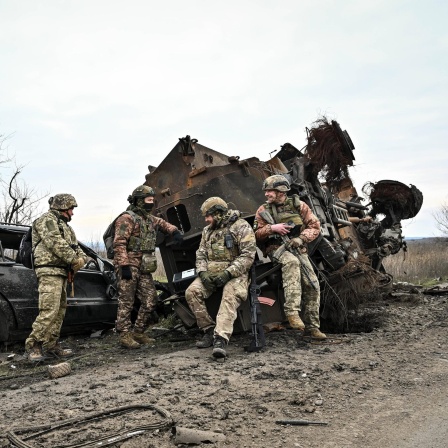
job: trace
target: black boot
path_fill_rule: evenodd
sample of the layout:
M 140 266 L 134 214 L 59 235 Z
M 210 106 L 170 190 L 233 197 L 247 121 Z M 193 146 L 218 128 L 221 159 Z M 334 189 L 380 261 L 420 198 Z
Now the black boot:
M 212 355 L 216 358 L 225 358 L 226 356 L 226 352 L 225 348 L 227 344 L 227 342 L 224 338 L 220 336 L 217 336 L 214 338 Z
M 213 344 L 213 337 L 214 327 L 212 327 L 205 330 L 205 331 L 202 339 L 196 343 L 196 347 L 199 348 L 207 348 L 212 346 Z

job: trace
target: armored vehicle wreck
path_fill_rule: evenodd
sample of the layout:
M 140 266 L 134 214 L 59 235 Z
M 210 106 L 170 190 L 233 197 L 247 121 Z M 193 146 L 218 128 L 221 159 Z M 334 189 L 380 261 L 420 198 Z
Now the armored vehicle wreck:
M 170 240 L 158 235 L 158 242 L 170 289 L 175 293 L 172 297 L 175 310 L 187 325 L 194 325 L 194 320 L 183 300 L 183 293 L 194 278 L 195 255 L 205 223 L 200 211 L 201 204 L 211 196 L 220 196 L 232 207 L 239 210 L 252 226 L 256 210 L 265 200 L 261 187 L 265 178 L 275 174 L 285 175 L 291 185 L 291 193 L 298 194 L 310 207 L 321 223 L 321 235 L 307 247 L 321 285 L 321 309 L 322 323 L 327 329 L 342 330 L 346 326 L 349 313 L 361 303 L 391 285 L 391 276 L 385 272 L 382 262 L 384 258 L 406 248 L 401 228 L 401 220 L 414 217 L 421 208 L 423 196 L 415 186 L 407 186 L 397 181 L 387 180 L 365 185 L 363 190 L 369 199 L 365 205 L 349 177 L 349 168 L 354 162 L 354 146 L 347 132 L 335 121 L 328 121 L 324 116 L 307 129 L 307 145 L 300 150 L 288 142 L 283 144 L 275 156 L 266 162 L 254 157 L 242 160 L 237 155 L 230 156 L 204 146 L 188 136 L 181 139 L 157 168 L 150 167 L 145 183 L 156 189 L 156 214 L 179 228 L 185 234 L 182 246 L 174 246 Z M 280 271 L 259 251 L 256 266 L 256 274 L 261 296 L 276 300 L 274 306 L 263 306 L 263 322 L 284 321 L 282 308 L 283 294 Z M 250 317 L 247 304 L 242 304 L 237 324 L 245 331 L 249 328 Z M 209 301 L 212 313 L 217 306 L 212 297 Z

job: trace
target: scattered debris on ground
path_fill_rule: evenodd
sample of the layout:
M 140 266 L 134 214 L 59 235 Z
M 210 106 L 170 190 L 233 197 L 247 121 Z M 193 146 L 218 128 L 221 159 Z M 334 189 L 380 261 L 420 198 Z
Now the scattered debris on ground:
M 55 359 L 31 366 L 23 356 L 23 347 L 15 345 L 0 354 L 0 447 L 9 446 L 7 431 L 25 440 L 24 428 L 38 428 L 42 434 L 27 441 L 32 447 L 76 445 L 102 437 L 123 448 L 149 447 L 154 448 L 195 445 L 225 447 L 366 447 L 377 448 L 387 446 L 414 447 L 416 442 L 438 448 L 437 440 L 446 441 L 448 424 L 448 357 L 447 338 L 448 316 L 448 293 L 435 295 L 414 285 L 397 284 L 392 292 L 358 311 L 358 320 L 370 325 L 369 332 L 331 334 L 328 341 L 317 343 L 304 339 L 298 332 L 280 327 L 266 334 L 267 347 L 257 354 L 243 351 L 250 335 L 234 335 L 228 348 L 228 358 L 219 364 L 211 356 L 211 350 L 195 349 L 195 336 L 178 330 L 167 333 L 158 329 L 155 346 L 128 351 L 119 347 L 114 332 L 68 338 L 64 342 L 76 351 L 75 356 L 69 360 L 71 371 L 65 376 L 53 379 L 48 377 L 48 366 L 63 362 Z M 113 410 L 132 406 L 132 412 L 114 414 Z

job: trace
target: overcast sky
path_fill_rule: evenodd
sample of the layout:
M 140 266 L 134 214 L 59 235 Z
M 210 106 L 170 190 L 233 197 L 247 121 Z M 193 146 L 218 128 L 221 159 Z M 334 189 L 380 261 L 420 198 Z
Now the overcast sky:
M 448 108 L 448 2 L 433 0 L 341 1 L 319 0 L 158 1 L 146 0 L 0 0 L 0 134 L 7 135 L 9 151 L 16 154 L 17 162 L 26 165 L 22 177 L 40 192 L 74 194 L 79 204 L 72 223 L 80 241 L 99 240 L 109 222 L 128 205 L 126 199 L 133 189 L 144 181 L 148 165 L 158 165 L 182 136 L 189 134 L 204 145 L 229 155 L 269 160 L 269 153 L 287 141 L 300 148 L 306 144 L 306 130 L 322 113 L 337 121 L 349 132 L 356 148 L 356 166 L 350 171 L 359 193 L 364 182 L 391 179 L 417 186 L 425 195 L 422 209 L 415 219 L 403 221 L 405 237 L 438 235 L 432 214 L 448 197 L 448 130 L 446 123 Z M 0 176 L 8 174 L 3 167 Z

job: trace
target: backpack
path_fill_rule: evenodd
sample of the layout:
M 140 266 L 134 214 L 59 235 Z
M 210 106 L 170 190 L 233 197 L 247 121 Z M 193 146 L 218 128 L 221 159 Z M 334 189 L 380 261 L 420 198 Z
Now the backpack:
M 32 228 L 31 226 L 24 235 L 21 240 L 18 253 L 18 261 L 22 263 L 26 268 L 30 269 L 34 269 L 34 256 L 32 248 Z
M 117 219 L 124 214 L 129 214 L 133 218 L 134 222 L 134 227 L 137 218 L 137 214 L 129 210 L 126 211 L 119 214 L 111 223 L 107 228 L 103 236 L 103 241 L 105 246 L 107 258 L 112 260 L 114 257 L 114 252 L 113 245 L 115 233 L 115 224 Z

